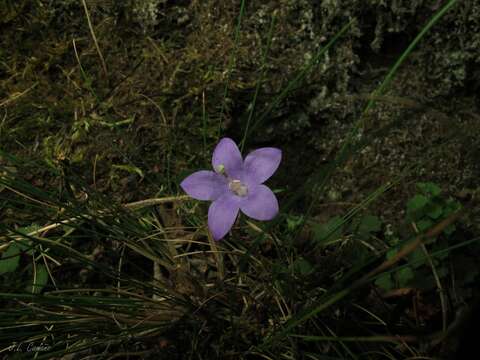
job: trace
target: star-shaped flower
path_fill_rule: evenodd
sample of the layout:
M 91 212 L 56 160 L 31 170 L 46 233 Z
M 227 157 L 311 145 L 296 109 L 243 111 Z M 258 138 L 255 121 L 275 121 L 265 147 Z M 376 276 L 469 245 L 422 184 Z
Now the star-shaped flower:
M 215 148 L 212 158 L 213 171 L 204 170 L 196 172 L 184 179 L 180 185 L 187 194 L 196 199 L 213 201 L 209 208 L 208 215 L 208 225 L 214 239 L 219 240 L 225 236 L 233 225 L 240 210 L 249 217 L 258 220 L 271 220 L 278 214 L 278 202 L 272 191 L 263 183 L 274 174 L 280 163 L 282 154 L 280 149 L 270 147 L 257 149 L 246 156 L 244 162 L 238 147 L 231 138 L 223 138 Z

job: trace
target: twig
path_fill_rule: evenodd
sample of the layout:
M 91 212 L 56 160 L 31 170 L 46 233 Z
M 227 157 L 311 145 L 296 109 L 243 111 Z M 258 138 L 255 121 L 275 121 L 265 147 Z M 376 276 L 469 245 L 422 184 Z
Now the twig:
M 421 247 L 432 270 L 433 275 L 436 283 L 437 289 L 439 293 L 440 301 L 442 312 L 442 330 L 444 333 L 447 329 L 447 313 L 446 300 L 444 290 L 437 272 L 435 266 L 429 253 L 425 246 L 425 244 L 422 244 Z

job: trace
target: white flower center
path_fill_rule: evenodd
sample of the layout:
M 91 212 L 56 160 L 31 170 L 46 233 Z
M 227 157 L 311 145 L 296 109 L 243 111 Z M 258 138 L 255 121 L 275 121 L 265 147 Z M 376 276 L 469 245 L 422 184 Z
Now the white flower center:
M 230 180 L 228 184 L 229 189 L 236 195 L 242 197 L 246 196 L 248 193 L 248 187 L 239 180 L 233 179 L 234 180 Z

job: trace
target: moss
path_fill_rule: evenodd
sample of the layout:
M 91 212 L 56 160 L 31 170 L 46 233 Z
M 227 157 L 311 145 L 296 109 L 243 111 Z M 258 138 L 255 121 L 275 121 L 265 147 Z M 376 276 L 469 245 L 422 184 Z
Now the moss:
M 8 8 L 9 16 L 3 18 L 0 45 L 2 60 L 0 67 L 0 99 L 7 102 L 2 143 L 8 150 L 34 153 L 32 144 L 36 144 L 47 161 L 54 162 L 57 153 L 73 154 L 86 178 L 92 178 L 93 161 L 97 166 L 97 175 L 109 174 L 112 164 L 131 162 L 145 170 L 161 167 L 162 171 L 150 174 L 160 182 L 179 173 L 187 162 L 208 162 L 208 148 L 215 142 L 218 128 L 237 139 L 242 136 L 254 91 L 261 74 L 265 71 L 253 121 L 349 19 L 356 18 L 355 24 L 307 75 L 305 81 L 270 113 L 263 127 L 250 137 L 250 142 L 281 142 L 295 146 L 306 144 L 323 161 L 330 160 L 361 110 L 362 102 L 351 98 L 351 94 L 367 94 L 375 87 L 395 60 L 434 12 L 437 1 L 350 0 L 342 2 L 309 0 L 269 2 L 247 2 L 238 44 L 233 41 L 239 8 L 239 1 L 189 1 L 171 2 L 160 0 L 117 2 L 88 2 L 89 12 L 98 43 L 106 62 L 108 73 L 104 74 L 80 1 L 18 2 Z M 435 99 L 440 111 L 467 103 L 474 107 L 476 94 L 466 94 L 454 104 L 450 101 L 453 93 L 459 96 L 458 89 L 474 89 L 478 84 L 480 6 L 473 2 L 457 4 L 431 31 L 397 76 L 390 94 L 413 98 L 421 103 Z M 273 13 L 276 19 L 270 51 L 264 69 L 261 61 Z M 372 116 L 382 124 L 398 112 L 390 106 L 380 106 Z M 38 135 L 60 137 L 56 142 L 37 140 Z M 230 59 L 235 50 L 236 54 L 232 69 Z

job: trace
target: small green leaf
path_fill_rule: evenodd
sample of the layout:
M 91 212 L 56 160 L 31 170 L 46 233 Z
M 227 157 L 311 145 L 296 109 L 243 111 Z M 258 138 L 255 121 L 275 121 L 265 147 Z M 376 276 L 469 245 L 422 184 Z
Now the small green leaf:
M 303 216 L 296 216 L 290 215 L 286 218 L 287 224 L 287 228 L 289 231 L 293 231 L 297 229 L 303 222 Z
M 436 203 L 432 203 L 426 208 L 428 208 L 426 213 L 429 217 L 433 219 L 437 219 L 442 215 L 443 211 L 443 207 Z
M 387 273 L 380 275 L 375 281 L 375 285 L 381 288 L 386 291 L 389 291 L 393 289 L 394 288 L 394 284 L 389 273 Z
M 314 238 L 316 242 L 322 242 L 335 240 L 341 237 L 343 228 L 342 223 L 344 222 L 340 216 L 335 216 L 329 220 L 326 224 L 317 224 L 313 226 Z
M 9 245 L 6 251 L 2 254 L 2 258 L 0 261 L 0 275 L 11 272 L 15 271 L 19 264 L 21 250 L 15 242 L 14 242 Z
M 303 258 L 300 258 L 295 261 L 294 266 L 295 271 L 302 275 L 307 275 L 311 274 L 314 270 L 314 268 L 307 260 Z
M 396 272 L 396 277 L 399 283 L 400 288 L 401 287 L 405 287 L 415 276 L 414 272 L 410 266 L 405 266 L 407 267 L 402 268 Z
M 377 216 L 369 215 L 365 215 L 361 220 L 360 224 L 358 228 L 358 232 L 363 235 L 367 235 L 373 232 L 377 232 L 381 230 L 381 226 L 382 222 L 380 220 Z
M 416 184 L 418 189 L 425 194 L 434 197 L 438 196 L 441 192 L 441 188 L 437 185 L 431 182 L 427 182 L 425 183 L 421 182 Z
M 424 232 L 424 231 L 429 229 L 433 226 L 434 222 L 428 219 L 422 219 L 416 223 L 416 226 L 419 232 Z
M 407 202 L 407 216 L 409 216 L 412 220 L 416 220 L 422 217 L 423 214 L 422 211 L 427 204 L 429 203 L 429 199 L 423 195 L 421 195 L 417 194 Z

